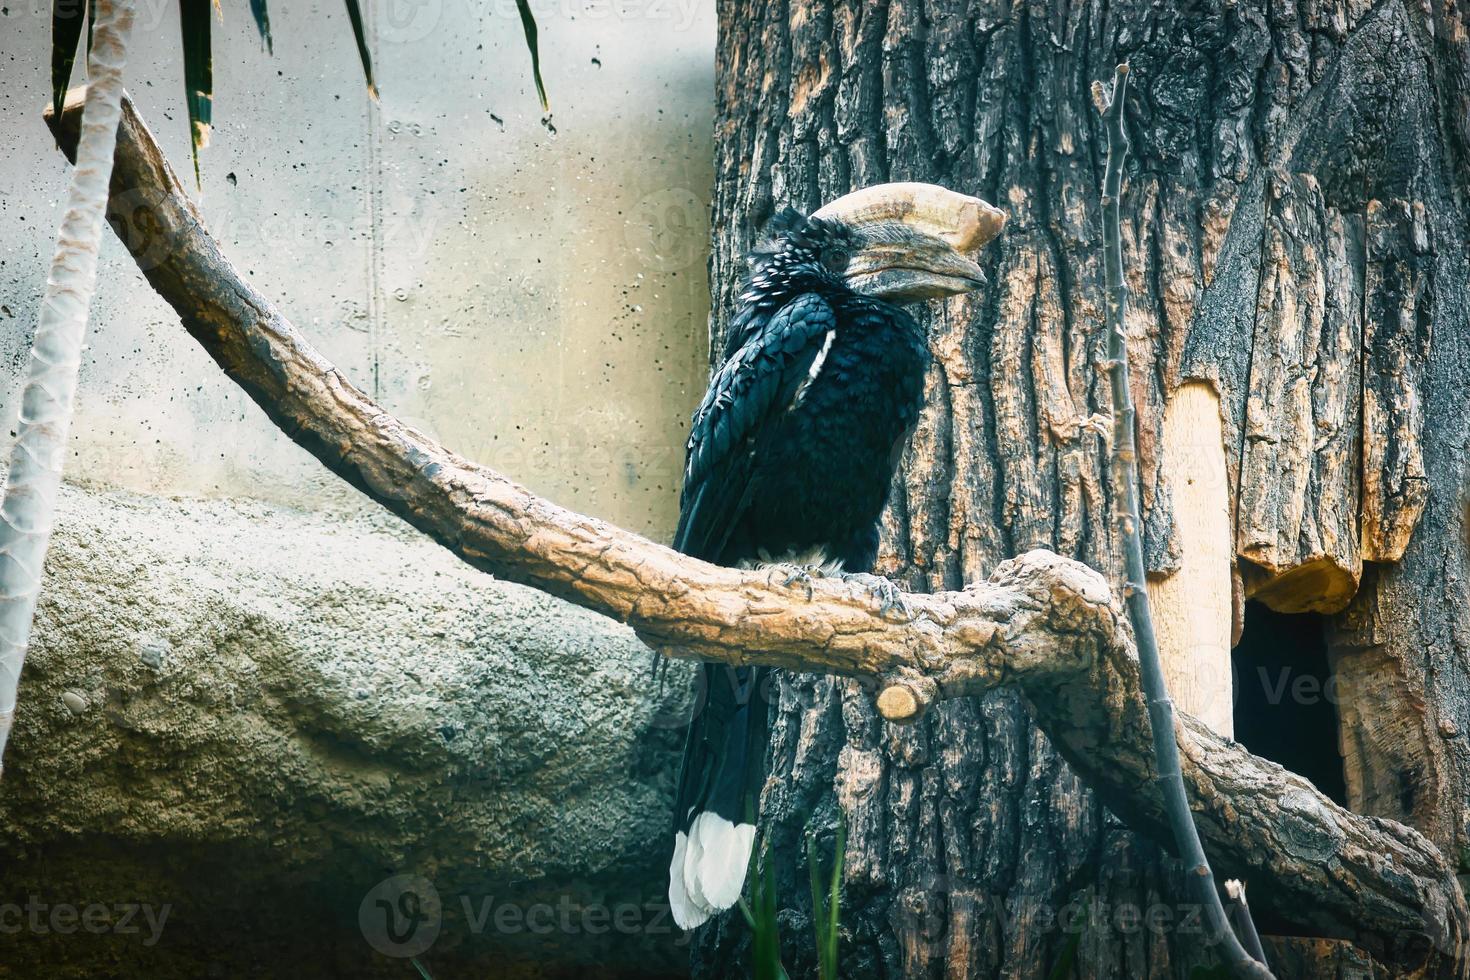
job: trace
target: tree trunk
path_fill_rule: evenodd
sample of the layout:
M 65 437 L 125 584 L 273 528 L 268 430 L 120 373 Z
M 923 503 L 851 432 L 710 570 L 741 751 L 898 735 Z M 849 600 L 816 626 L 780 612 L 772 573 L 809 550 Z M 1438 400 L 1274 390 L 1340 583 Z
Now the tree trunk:
M 1467 848 L 1470 607 L 1463 480 L 1470 333 L 1464 188 L 1470 185 L 1470 43 L 1465 14 L 1448 1 L 1173 4 L 760 3 L 720 2 L 713 348 L 717 352 L 748 247 L 777 206 L 812 209 L 852 188 L 889 180 L 929 180 L 994 201 L 1012 213 L 1006 236 L 982 256 L 992 287 L 924 310 L 936 356 L 926 415 L 906 455 L 886 519 L 882 570 L 913 589 L 958 589 L 1028 548 L 1055 549 L 1116 576 L 1106 449 L 1078 422 L 1106 406 L 1099 227 L 1103 137 L 1087 91 L 1124 59 L 1134 68 L 1127 122 L 1136 158 L 1123 187 L 1124 265 L 1133 297 L 1128 323 L 1139 424 L 1150 572 L 1180 706 L 1222 729 L 1232 722 L 1228 644 L 1240 639 L 1246 599 L 1287 615 L 1325 643 L 1331 690 L 1305 694 L 1292 674 L 1240 673 L 1232 696 L 1251 699 L 1268 680 L 1297 728 L 1333 726 L 1346 802 L 1353 810 L 1412 823 L 1452 856 Z M 794 977 L 811 974 L 815 960 L 803 833 L 815 826 L 827 856 L 835 821 L 847 822 L 841 975 L 859 977 L 1181 977 L 1214 959 L 1170 858 L 1103 809 L 1032 722 L 1020 694 L 942 703 L 910 728 L 883 724 L 856 681 L 787 675 L 776 696 L 771 767 L 760 819 L 776 856 L 785 960 Z M 1373 954 L 1284 918 L 1260 922 L 1282 976 L 1362 976 Z M 748 928 L 737 914 L 704 931 L 694 958 L 698 975 L 729 976 L 745 970 Z M 1306 710 L 1325 696 L 1336 713 Z M 1225 494 L 1196 493 L 1212 478 Z

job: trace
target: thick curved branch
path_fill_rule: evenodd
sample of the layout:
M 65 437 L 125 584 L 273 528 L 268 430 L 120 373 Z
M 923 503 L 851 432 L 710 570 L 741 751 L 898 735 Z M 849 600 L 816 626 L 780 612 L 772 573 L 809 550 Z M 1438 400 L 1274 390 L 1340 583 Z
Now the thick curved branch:
M 605 523 L 559 508 L 484 467 L 462 459 L 399 421 L 350 384 L 226 261 L 131 104 L 126 104 L 114 171 L 110 219 L 151 283 L 180 315 L 186 328 L 280 428 L 332 470 L 476 567 L 548 592 L 633 625 L 647 640 L 672 655 L 849 675 L 885 686 L 886 716 L 914 715 L 935 698 L 969 696 L 1014 683 L 1028 696 L 1039 725 L 1114 810 L 1160 840 L 1168 840 L 1138 663 L 1124 616 L 1102 575 L 1079 563 L 1039 550 L 1002 564 L 990 581 L 953 593 L 907 596 L 913 622 L 885 620 L 868 593 L 839 581 L 815 580 L 810 597 L 765 576 L 702 563 Z M 1462 953 L 1469 916 L 1452 869 L 1432 844 L 1410 827 L 1350 813 L 1319 794 L 1309 783 L 1185 718 L 1178 730 L 1185 782 L 1212 860 L 1224 873 L 1250 876 L 1256 903 L 1306 930 L 1355 940 L 1400 974 L 1466 976 Z M 75 145 L 75 96 L 56 129 L 64 152 Z

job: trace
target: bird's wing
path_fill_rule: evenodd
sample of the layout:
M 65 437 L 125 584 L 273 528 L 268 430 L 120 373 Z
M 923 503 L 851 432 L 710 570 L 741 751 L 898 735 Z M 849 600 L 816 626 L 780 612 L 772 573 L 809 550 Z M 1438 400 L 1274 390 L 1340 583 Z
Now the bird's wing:
M 790 408 L 795 395 L 835 330 L 835 315 L 826 301 L 816 293 L 804 293 L 787 303 L 722 366 L 693 417 L 687 455 L 680 519 L 673 544 L 678 551 L 715 562 L 748 502 L 763 440 L 776 428 L 773 424 Z

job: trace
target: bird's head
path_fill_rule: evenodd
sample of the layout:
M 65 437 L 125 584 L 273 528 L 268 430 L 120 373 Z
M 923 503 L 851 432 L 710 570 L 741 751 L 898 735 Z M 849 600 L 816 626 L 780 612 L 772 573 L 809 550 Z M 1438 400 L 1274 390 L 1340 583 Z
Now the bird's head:
M 841 282 L 858 293 L 898 303 L 965 293 L 983 286 L 986 278 L 970 254 L 997 236 L 1004 224 L 1005 214 L 982 200 L 925 183 L 890 183 L 863 189 L 834 200 L 807 218 L 788 211 L 773 221 L 770 239 L 752 255 L 753 277 L 816 278 Z

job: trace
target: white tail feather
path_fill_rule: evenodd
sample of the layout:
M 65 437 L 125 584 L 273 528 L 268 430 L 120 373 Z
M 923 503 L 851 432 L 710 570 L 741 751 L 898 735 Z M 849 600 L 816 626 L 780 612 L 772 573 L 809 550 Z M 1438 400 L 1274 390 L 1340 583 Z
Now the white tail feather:
M 698 897 L 700 904 L 716 911 L 733 906 L 740 897 L 754 842 L 755 830 L 754 824 L 734 824 L 715 813 L 706 811 L 695 818 L 689 833 L 690 844 L 684 855 L 685 883 L 691 898 Z
M 685 847 L 683 864 L 679 870 L 685 891 L 691 904 L 695 907 L 709 911 L 713 911 L 705 899 L 697 873 L 702 857 L 703 850 L 697 823 L 691 826 Z
M 674 852 L 670 866 L 669 896 L 672 915 L 680 929 L 689 930 L 699 926 L 711 916 L 712 910 L 693 901 L 685 886 L 684 872 L 688 841 L 685 832 L 676 833 Z

